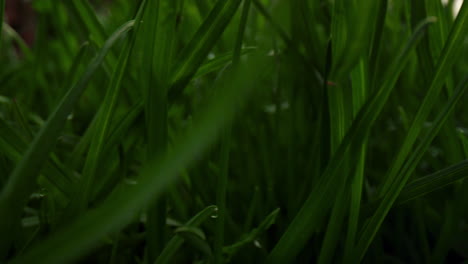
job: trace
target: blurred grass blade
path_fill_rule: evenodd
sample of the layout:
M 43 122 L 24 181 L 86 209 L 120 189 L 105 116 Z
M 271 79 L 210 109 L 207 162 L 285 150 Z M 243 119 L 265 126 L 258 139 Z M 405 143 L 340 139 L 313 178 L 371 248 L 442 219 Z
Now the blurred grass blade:
M 0 232 L 7 238 L 13 237 L 10 233 L 13 229 L 12 227 L 19 217 L 23 208 L 26 203 L 29 196 L 34 190 L 36 183 L 36 178 L 45 160 L 47 160 L 49 153 L 53 148 L 58 137 L 70 113 L 92 77 L 101 64 L 110 48 L 115 44 L 118 39 L 133 27 L 133 22 L 128 22 L 118 29 L 107 41 L 102 49 L 89 65 L 81 79 L 71 87 L 60 103 L 36 136 L 21 160 L 12 173 L 2 191 L 0 198 L 0 215 L 7 215 L 10 217 L 2 217 L 0 221 Z M 9 239 L 2 239 L 2 245 L 0 245 L 0 255 L 9 249 Z
M 166 245 L 162 252 L 158 257 L 155 262 L 155 264 L 166 264 L 171 263 L 172 258 L 180 248 L 184 242 L 183 238 L 176 234 Z M 217 207 L 213 205 L 207 207 L 192 218 L 185 224 L 185 226 L 196 227 L 200 225 L 209 218 L 216 213 Z
M 420 24 L 405 47 L 393 63 L 386 75 L 385 81 L 380 89 L 370 96 L 355 119 L 321 177 L 321 180 L 311 191 L 309 196 L 292 222 L 268 257 L 267 263 L 285 263 L 293 261 L 295 256 L 298 254 L 312 234 L 317 225 L 326 214 L 331 202 L 329 197 L 333 196 L 335 188 L 341 179 L 337 173 L 346 156 L 347 150 L 351 142 L 358 144 L 362 142 L 371 127 L 381 112 L 395 84 L 400 73 L 403 69 L 409 57 L 411 52 L 419 41 L 427 26 L 435 20 L 430 18 Z
M 146 206 L 171 185 L 175 183 L 182 170 L 196 161 L 199 157 L 216 139 L 221 129 L 229 123 L 241 106 L 259 78 L 269 73 L 269 67 L 262 58 L 253 58 L 232 81 L 227 82 L 229 86 L 206 104 L 206 108 L 194 122 L 194 126 L 185 134 L 174 140 L 175 144 L 172 150 L 167 155 L 147 164 L 141 171 L 137 185 L 125 187 L 118 190 L 98 207 L 87 212 L 65 228 L 41 243 L 24 255 L 13 260 L 11 264 L 27 263 L 31 262 L 49 264 L 68 262 L 88 251 L 105 235 L 122 227 L 135 217 L 136 213 Z M 52 250 L 61 254 L 49 254 Z M 75 239 L 67 239 L 71 237 Z

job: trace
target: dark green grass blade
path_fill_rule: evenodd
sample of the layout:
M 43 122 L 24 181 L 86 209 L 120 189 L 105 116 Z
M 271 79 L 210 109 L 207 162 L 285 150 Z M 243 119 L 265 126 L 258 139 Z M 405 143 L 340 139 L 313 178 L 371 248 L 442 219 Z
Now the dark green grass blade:
M 214 99 L 207 103 L 206 107 L 197 120 L 194 120 L 194 126 L 185 134 L 174 140 L 175 144 L 173 149 L 167 155 L 147 164 L 141 171 L 138 184 L 134 186 L 124 187 L 96 208 L 89 211 L 62 230 L 41 243 L 24 255 L 19 257 L 10 263 L 14 264 L 35 262 L 51 264 L 56 263 L 65 263 L 87 252 L 105 235 L 122 227 L 134 218 L 136 213 L 142 209 L 170 186 L 175 183 L 182 170 L 196 161 L 206 148 L 214 142 L 220 131 L 224 127 L 230 122 L 245 100 L 249 92 L 254 88 L 259 77 L 269 73 L 267 64 L 262 60 L 252 59 L 248 66 L 244 67 L 234 80 L 230 81 L 230 85 Z M 58 254 L 49 254 L 54 251 Z M 263 69 L 260 73 L 258 69 Z
M 179 94 L 195 74 L 207 56 L 210 51 L 214 46 L 229 23 L 232 19 L 238 8 L 242 0 L 234 0 L 230 1 L 218 0 L 216 4 L 208 16 L 195 34 L 195 35 L 176 61 L 175 64 L 171 79 L 171 94 Z
M 378 117 L 392 90 L 400 73 L 408 60 L 410 53 L 414 48 L 428 25 L 434 21 L 431 18 L 426 21 L 423 21 L 417 29 L 405 47 L 396 59 L 387 73 L 385 80 L 380 90 L 376 91 L 367 101 L 357 116 L 337 150 L 336 153 L 330 161 L 321 178 L 321 182 L 311 191 L 308 198 L 278 243 L 270 254 L 267 260 L 268 263 L 285 263 L 293 261 L 294 257 L 300 252 L 305 244 L 312 234 L 314 229 L 329 207 L 330 199 L 339 180 L 345 180 L 337 177 L 337 170 L 343 162 L 346 156 L 347 149 L 351 142 L 358 144 L 364 139 L 369 129 Z
M 102 155 L 102 151 L 109 133 L 111 121 L 114 115 L 123 77 L 126 71 L 129 59 L 131 55 L 137 34 L 138 34 L 147 1 L 146 0 L 141 3 L 140 8 L 136 16 L 134 29 L 130 38 L 126 41 L 111 79 L 101 108 L 89 151 L 85 163 L 83 171 L 81 194 L 77 201 L 77 205 L 79 209 L 77 213 L 87 207 L 92 192 L 91 190 Z
M 162 264 L 171 263 L 172 258 L 183 244 L 184 243 L 184 239 L 178 235 L 175 235 L 166 245 L 163 251 L 158 257 L 155 262 L 155 264 Z M 197 227 L 203 223 L 207 219 L 216 213 L 217 207 L 215 206 L 209 206 L 203 210 L 196 215 L 185 224 L 185 226 L 193 227 Z
M 21 161 L 16 167 L 2 191 L 0 198 L 0 209 L 1 215 L 9 217 L 2 217 L 0 221 L 0 233 L 4 234 L 6 238 L 14 237 L 9 233 L 13 230 L 12 226 L 18 219 L 23 208 L 27 201 L 28 197 L 33 191 L 36 185 L 36 178 L 42 165 L 47 158 L 55 143 L 68 116 L 92 77 L 101 64 L 107 53 L 117 40 L 129 30 L 133 27 L 133 22 L 128 22 L 120 28 L 111 36 L 97 56 L 90 64 L 80 80 L 72 86 L 45 124 L 36 136 Z M 0 250 L 8 250 L 9 242 L 7 239 L 2 239 L 2 243 Z
M 337 195 L 327 226 L 319 255 L 317 262 L 318 264 L 332 263 L 336 247 L 339 240 L 340 235 L 342 231 L 342 226 L 344 222 L 345 216 L 347 209 L 346 207 L 348 199 L 349 194 L 345 188 L 344 183 L 341 183 L 337 191 Z
M 391 185 L 388 192 L 383 197 L 374 215 L 370 218 L 368 223 L 364 228 L 355 252 L 357 260 L 361 260 L 383 222 L 386 216 L 401 192 L 411 175 L 432 141 L 438 133 L 449 117 L 454 110 L 456 105 L 460 101 L 468 86 L 468 77 L 466 77 L 460 84 L 453 95 L 447 103 L 444 109 L 437 117 L 432 126 L 415 150 L 412 151 L 410 156 L 400 171 L 399 174 L 395 175 L 396 179 Z
M 346 263 L 350 261 L 358 229 L 359 218 L 364 180 L 364 174 L 366 157 L 367 141 L 366 139 L 365 142 L 361 145 L 356 146 L 358 158 L 354 177 L 351 183 L 351 190 L 349 208 L 350 211 L 348 221 L 346 238 L 344 252 L 343 263 Z M 363 105 L 367 97 L 368 91 L 368 84 L 370 83 L 367 65 L 369 65 L 362 59 L 357 68 L 352 72 L 353 106 L 353 112 L 356 116 Z
M 152 159 L 156 156 L 160 156 L 165 154 L 168 143 L 167 128 L 168 130 L 167 117 L 168 106 L 167 93 L 169 88 L 170 70 L 172 65 L 173 49 L 176 37 L 177 7 L 179 1 L 165 1 L 158 0 L 149 2 L 146 21 L 151 21 L 146 29 L 148 37 L 144 39 L 145 69 L 144 82 L 142 87 L 144 87 L 145 101 L 146 135 L 147 139 L 147 158 Z M 152 264 L 163 249 L 166 239 L 166 199 L 161 197 L 149 207 L 147 213 L 147 242 L 148 262 Z

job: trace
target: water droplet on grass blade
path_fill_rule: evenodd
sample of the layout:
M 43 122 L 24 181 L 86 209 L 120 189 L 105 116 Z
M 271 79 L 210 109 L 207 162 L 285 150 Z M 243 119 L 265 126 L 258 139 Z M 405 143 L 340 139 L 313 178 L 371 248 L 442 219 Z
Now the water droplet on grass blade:
M 218 207 L 217 207 L 213 209 L 213 215 L 212 213 L 211 218 L 215 219 L 218 218 L 218 209 L 219 211 Z
M 255 247 L 260 248 L 262 248 L 262 246 L 258 240 L 254 240 L 254 242 L 253 242 Z

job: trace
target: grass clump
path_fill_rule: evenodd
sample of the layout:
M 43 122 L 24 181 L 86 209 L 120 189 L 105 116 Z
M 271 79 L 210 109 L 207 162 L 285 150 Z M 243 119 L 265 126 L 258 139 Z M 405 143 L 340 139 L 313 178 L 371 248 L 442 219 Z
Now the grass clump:
M 468 260 L 467 197 L 468 189 L 468 108 L 462 103 L 467 100 L 468 74 L 467 56 L 468 4 L 464 2 L 457 14 L 452 12 L 455 1 L 338 0 L 332 1 L 203 0 L 32 1 L 31 5 L 37 25 L 32 45 L 17 25 L 2 23 L 0 48 L 0 263 L 316 263 L 461 263 Z M 0 19 L 12 17 L 12 7 L 0 0 Z

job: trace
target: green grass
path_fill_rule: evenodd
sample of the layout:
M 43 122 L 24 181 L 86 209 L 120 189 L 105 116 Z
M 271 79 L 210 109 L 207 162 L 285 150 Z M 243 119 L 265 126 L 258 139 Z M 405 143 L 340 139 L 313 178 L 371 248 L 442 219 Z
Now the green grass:
M 38 23 L 34 45 L 26 44 L 17 25 L 2 24 L 0 48 L 0 263 L 369 263 L 464 263 L 468 261 L 468 109 L 465 103 L 468 99 L 468 2 L 463 4 L 457 16 L 452 13 L 453 0 L 447 5 L 435 0 L 396 1 L 351 0 L 317 1 L 229 0 L 53 1 L 32 1 Z M 11 9 L 0 0 L 0 20 L 8 16 Z

